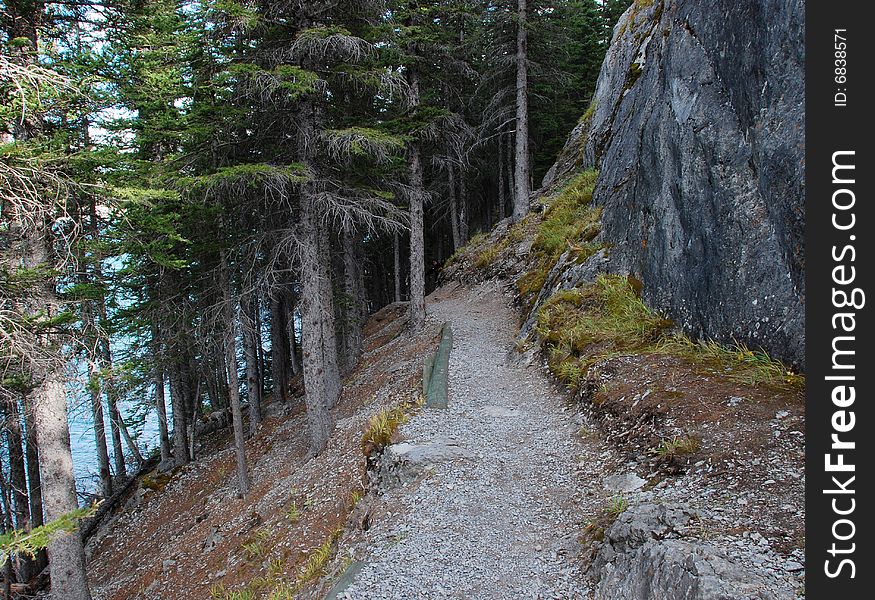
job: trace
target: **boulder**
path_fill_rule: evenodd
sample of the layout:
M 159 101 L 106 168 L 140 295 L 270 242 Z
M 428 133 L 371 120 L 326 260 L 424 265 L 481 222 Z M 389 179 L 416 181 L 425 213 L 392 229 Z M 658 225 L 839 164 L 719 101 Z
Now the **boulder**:
M 653 308 L 664 312 L 693 337 L 741 341 L 804 368 L 804 0 L 637 0 L 620 19 L 601 70 L 589 118 L 575 128 L 549 177 L 554 186 L 578 170 L 595 167 L 601 171 L 592 202 L 604 208 L 601 239 L 608 247 L 606 271 L 633 275 L 643 283 L 643 299 Z

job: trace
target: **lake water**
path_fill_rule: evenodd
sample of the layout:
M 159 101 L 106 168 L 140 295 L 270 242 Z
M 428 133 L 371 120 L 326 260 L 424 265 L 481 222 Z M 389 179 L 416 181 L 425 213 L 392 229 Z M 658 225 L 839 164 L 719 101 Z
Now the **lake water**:
M 87 493 L 94 492 L 99 486 L 99 472 L 90 402 L 79 398 L 71 407 L 68 417 L 71 439 L 71 445 L 77 489 L 80 493 Z M 141 435 L 138 440 L 138 447 L 145 457 L 159 445 L 159 435 L 157 415 L 153 410 L 148 416 Z M 111 466 L 113 459 L 113 452 L 108 419 L 106 419 L 106 436 Z M 132 411 L 132 404 L 123 402 L 120 407 L 123 417 Z

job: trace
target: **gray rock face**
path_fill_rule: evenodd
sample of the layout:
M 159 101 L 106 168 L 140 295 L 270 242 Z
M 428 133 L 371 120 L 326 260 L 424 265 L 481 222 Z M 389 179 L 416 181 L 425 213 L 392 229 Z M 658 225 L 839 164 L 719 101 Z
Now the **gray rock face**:
M 593 201 L 604 207 L 602 238 L 610 244 L 608 271 L 632 274 L 644 283 L 644 300 L 652 307 L 665 312 L 693 336 L 745 342 L 799 366 L 804 366 L 804 178 L 804 91 L 803 0 L 656 0 L 646 7 L 636 1 L 619 22 L 599 77 L 591 119 L 577 126 L 546 183 L 583 167 L 601 169 Z
M 680 506 L 656 504 L 642 504 L 622 513 L 606 533 L 604 542 L 593 564 L 593 573 L 598 582 L 595 598 L 599 600 L 770 600 L 775 597 L 768 591 L 766 583 L 734 563 L 717 549 L 708 544 L 688 542 L 678 538 L 678 530 L 686 525 L 692 515 Z

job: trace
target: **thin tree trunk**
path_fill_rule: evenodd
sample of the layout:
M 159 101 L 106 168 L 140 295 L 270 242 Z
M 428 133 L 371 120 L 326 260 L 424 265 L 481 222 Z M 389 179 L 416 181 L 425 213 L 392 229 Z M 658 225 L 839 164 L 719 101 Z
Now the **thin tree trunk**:
M 21 417 L 18 407 L 18 402 L 15 397 L 11 397 L 5 406 L 6 420 L 6 437 L 8 452 L 12 507 L 15 518 L 15 528 L 30 530 L 30 509 L 28 498 L 26 469 L 24 452 L 22 444 L 23 440 L 21 425 Z M 21 559 L 16 566 L 18 580 L 24 582 L 30 580 L 33 563 L 25 557 L 20 557 Z
M 160 330 L 157 323 L 152 324 L 152 339 L 151 343 L 154 363 L 153 372 L 153 384 L 155 388 L 155 403 L 158 420 L 161 460 L 163 464 L 168 464 L 171 458 L 171 450 L 166 411 L 165 384 L 165 378 L 160 337 Z
M 469 204 L 466 171 L 460 168 L 459 185 L 460 183 L 459 206 L 459 229 L 460 243 L 464 246 L 469 241 L 469 217 L 468 208 Z
M 345 368 L 348 372 L 354 368 L 362 353 L 363 343 L 362 329 L 363 325 L 363 288 L 357 250 L 355 232 L 345 229 L 342 233 L 343 256 L 344 266 L 344 290 L 347 297 L 345 348 L 344 354 L 346 361 Z
M 288 344 L 288 352 L 290 369 L 293 376 L 299 375 L 301 368 L 298 358 L 298 350 L 295 313 L 298 301 L 294 294 L 291 292 L 287 295 L 286 318 L 286 324 Z
M 498 191 L 497 195 L 498 213 L 499 220 L 503 220 L 506 216 L 505 175 L 504 171 L 505 167 L 504 160 L 504 148 L 503 135 L 500 134 L 498 138 Z
M 122 444 L 121 433 L 118 420 L 116 415 L 118 414 L 117 401 L 113 393 L 110 390 L 107 394 L 108 407 L 110 420 L 110 428 L 113 450 L 113 455 L 116 477 L 122 478 L 126 477 L 126 472 L 125 459 Z
M 21 419 L 17 400 L 13 396 L 5 404 L 6 421 L 5 426 L 6 438 L 8 450 L 9 468 L 10 477 L 9 482 L 11 487 L 15 521 L 15 527 L 21 529 L 28 528 L 30 524 L 30 512 L 28 498 L 25 460 L 23 448 L 23 439 L 21 425 Z
M 261 403 L 261 384 L 259 375 L 257 346 L 260 336 L 256 329 L 257 296 L 253 299 L 253 295 L 249 294 L 242 299 L 241 314 L 241 325 L 243 332 L 243 340 L 246 371 L 246 388 L 249 407 L 249 434 L 254 435 L 262 422 Z
M 516 78 L 516 137 L 515 160 L 515 188 L 513 219 L 519 222 L 529 211 L 529 203 L 530 185 L 528 113 L 527 52 L 527 0 L 518 0 L 517 27 Z
M 400 236 L 396 231 L 393 235 L 394 265 L 394 302 L 398 303 L 402 301 L 401 288 L 401 264 L 400 241 Z
M 127 427 L 122 418 L 117 406 L 116 407 L 115 418 L 117 421 L 123 439 L 128 449 L 134 458 L 134 460 L 138 467 L 143 464 L 144 459 L 136 443 L 136 442 L 130 434 Z
M 447 168 L 448 184 L 450 204 L 451 230 L 454 250 L 458 250 L 463 245 L 461 239 L 459 228 L 459 208 L 455 177 L 455 167 L 450 163 Z
M 89 361 L 89 367 L 91 371 L 89 384 L 90 390 L 91 408 L 101 486 L 101 492 L 104 498 L 109 498 L 113 492 L 112 478 L 110 470 L 104 418 L 102 394 L 102 386 L 100 382 L 99 366 L 96 361 L 96 357 L 92 356 Z
M 34 420 L 36 427 L 41 459 L 40 468 L 46 521 L 52 521 L 78 508 L 67 419 L 65 390 L 59 366 L 50 367 L 39 389 L 34 407 Z M 87 581 L 85 557 L 82 539 L 78 529 L 71 533 L 60 533 L 52 537 L 48 547 L 52 594 L 54 598 L 68 600 L 92 600 Z
M 244 498 L 248 493 L 251 486 L 245 452 L 245 441 L 240 400 L 240 392 L 236 353 L 236 340 L 237 336 L 236 327 L 237 320 L 235 316 L 234 304 L 232 294 L 230 272 L 227 258 L 223 253 L 221 258 L 224 283 L 224 292 L 225 314 L 227 322 L 224 344 L 228 369 L 229 391 L 229 398 L 231 409 L 238 477 L 238 488 L 240 493 Z
M 4 534 L 12 531 L 15 529 L 12 518 L 12 506 L 11 493 L 6 483 L 2 470 L 0 468 L 0 508 L 2 508 L 2 530 Z M 8 556 L 5 561 L 4 570 L 4 599 L 8 600 L 12 599 L 13 565 L 12 556 Z

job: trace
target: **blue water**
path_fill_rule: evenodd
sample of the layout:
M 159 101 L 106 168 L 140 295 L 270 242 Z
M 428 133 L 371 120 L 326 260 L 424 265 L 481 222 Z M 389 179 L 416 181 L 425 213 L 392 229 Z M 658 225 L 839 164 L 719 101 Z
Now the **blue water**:
M 84 398 L 76 398 L 72 404 L 68 415 L 74 468 L 77 490 L 80 494 L 94 492 L 99 486 L 99 471 L 96 450 L 96 445 L 91 412 L 90 401 Z M 153 410 L 147 416 L 142 433 L 137 441 L 138 447 L 145 457 L 159 445 L 159 433 L 157 415 Z M 106 436 L 111 466 L 113 463 L 113 451 L 108 418 L 106 420 Z M 133 411 L 131 403 L 123 402 L 118 405 L 124 419 Z M 124 451 L 128 452 L 122 439 Z

